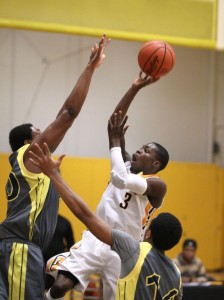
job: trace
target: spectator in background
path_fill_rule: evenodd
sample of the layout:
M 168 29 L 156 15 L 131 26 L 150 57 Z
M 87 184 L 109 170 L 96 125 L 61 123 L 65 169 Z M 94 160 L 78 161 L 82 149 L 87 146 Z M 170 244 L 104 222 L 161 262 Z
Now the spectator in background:
M 182 249 L 182 253 L 178 254 L 178 256 L 177 257 L 173 259 L 173 261 L 177 266 L 179 269 L 181 273 L 182 281 L 184 283 L 195 282 L 199 282 L 199 283 L 208 281 L 208 277 L 207 276 L 205 267 L 202 262 L 198 257 L 196 257 L 197 246 L 197 242 L 193 239 L 186 239 L 183 243 Z

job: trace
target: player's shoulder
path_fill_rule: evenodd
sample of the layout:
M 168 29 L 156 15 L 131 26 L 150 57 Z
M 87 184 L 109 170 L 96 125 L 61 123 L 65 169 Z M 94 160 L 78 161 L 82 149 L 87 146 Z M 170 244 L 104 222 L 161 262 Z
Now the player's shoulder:
M 165 192 L 167 187 L 167 186 L 165 181 L 159 177 L 155 175 L 156 176 L 151 176 L 146 178 L 147 182 L 152 185 L 157 186 L 159 186 L 162 190 L 163 188 Z
M 124 243 L 128 244 L 133 243 L 137 243 L 138 245 L 138 242 L 128 233 L 123 230 L 115 228 L 113 228 L 112 231 L 113 240 L 116 241 L 116 240 L 119 241 L 120 245 L 121 243 L 125 244 Z
M 112 250 L 114 250 L 117 252 L 118 252 L 122 251 L 127 252 L 127 251 L 133 253 L 133 251 L 140 247 L 139 242 L 133 238 L 130 234 L 122 230 L 113 228 L 115 229 L 112 229 L 112 233 L 113 243 Z

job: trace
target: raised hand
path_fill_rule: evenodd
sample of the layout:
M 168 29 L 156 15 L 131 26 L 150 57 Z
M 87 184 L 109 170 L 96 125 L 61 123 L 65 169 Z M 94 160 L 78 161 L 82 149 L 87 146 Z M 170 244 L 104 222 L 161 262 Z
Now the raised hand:
M 66 155 L 62 155 L 56 160 L 53 159 L 50 151 L 47 144 L 45 142 L 43 145 L 44 152 L 36 142 L 34 145 L 35 150 L 35 154 L 33 151 L 29 151 L 30 156 L 29 160 L 35 165 L 46 175 L 51 178 L 54 174 L 59 172 L 59 168 L 63 159 L 65 156 Z
M 90 58 L 89 65 L 95 69 L 96 68 L 100 66 L 105 57 L 104 51 L 105 47 L 109 44 L 111 39 L 108 39 L 106 36 L 106 34 L 104 34 L 101 39 L 99 43 L 95 43 L 91 49 L 91 53 Z
M 126 124 L 128 118 L 127 114 L 125 117 L 122 112 L 122 111 L 117 112 L 119 113 L 114 113 L 110 118 L 108 122 L 108 134 L 110 146 L 110 148 L 112 147 L 121 146 L 121 142 L 124 138 L 125 133 L 128 127 Z
M 142 75 L 145 74 L 142 71 L 139 73 L 139 77 L 135 80 L 134 80 L 132 84 L 134 87 L 138 87 L 139 89 L 151 84 L 154 83 L 159 80 L 159 76 L 158 78 L 156 77 L 151 77 L 148 75 Z

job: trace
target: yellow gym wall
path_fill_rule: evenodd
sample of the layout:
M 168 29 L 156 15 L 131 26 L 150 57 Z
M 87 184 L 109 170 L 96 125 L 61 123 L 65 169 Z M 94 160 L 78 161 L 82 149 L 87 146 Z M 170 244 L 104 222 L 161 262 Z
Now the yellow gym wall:
M 171 257 L 175 256 L 181 249 L 181 244 L 184 238 L 189 237 L 195 238 L 199 244 L 198 254 L 202 259 L 206 266 L 210 270 L 220 268 L 224 266 L 224 233 L 223 235 L 224 205 L 223 189 L 224 179 L 224 170 L 212 164 L 171 162 L 165 170 L 161 172 L 160 177 L 164 179 L 168 186 L 168 191 L 163 206 L 158 212 L 167 211 L 174 213 L 181 221 L 183 226 L 183 237 L 179 245 L 167 253 Z M 61 172 L 68 184 L 81 196 L 87 201 L 91 209 L 95 210 L 102 193 L 107 185 L 109 177 L 110 167 L 110 163 L 108 159 L 82 158 L 66 157 L 62 163 Z M 1 199 L 0 222 L 4 219 L 6 212 L 5 185 L 10 169 L 7 154 L 1 154 L 0 157 L 1 170 L 0 175 L 0 193 Z M 76 241 L 80 240 L 82 230 L 85 228 L 72 214 L 61 200 L 60 207 L 60 213 L 70 220 L 74 230 Z

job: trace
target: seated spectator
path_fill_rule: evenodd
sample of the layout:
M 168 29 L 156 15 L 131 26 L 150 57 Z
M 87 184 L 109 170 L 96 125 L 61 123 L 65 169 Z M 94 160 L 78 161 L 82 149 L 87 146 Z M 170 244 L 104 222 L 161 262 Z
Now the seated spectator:
M 197 242 L 193 239 L 186 239 L 183 243 L 182 249 L 182 253 L 178 254 L 178 256 L 177 257 L 173 259 L 173 261 L 177 266 L 179 269 L 181 273 L 182 281 L 183 283 L 196 282 L 204 282 L 208 281 L 208 277 L 207 276 L 205 267 L 202 262 L 198 257 L 196 257 L 197 246 Z

